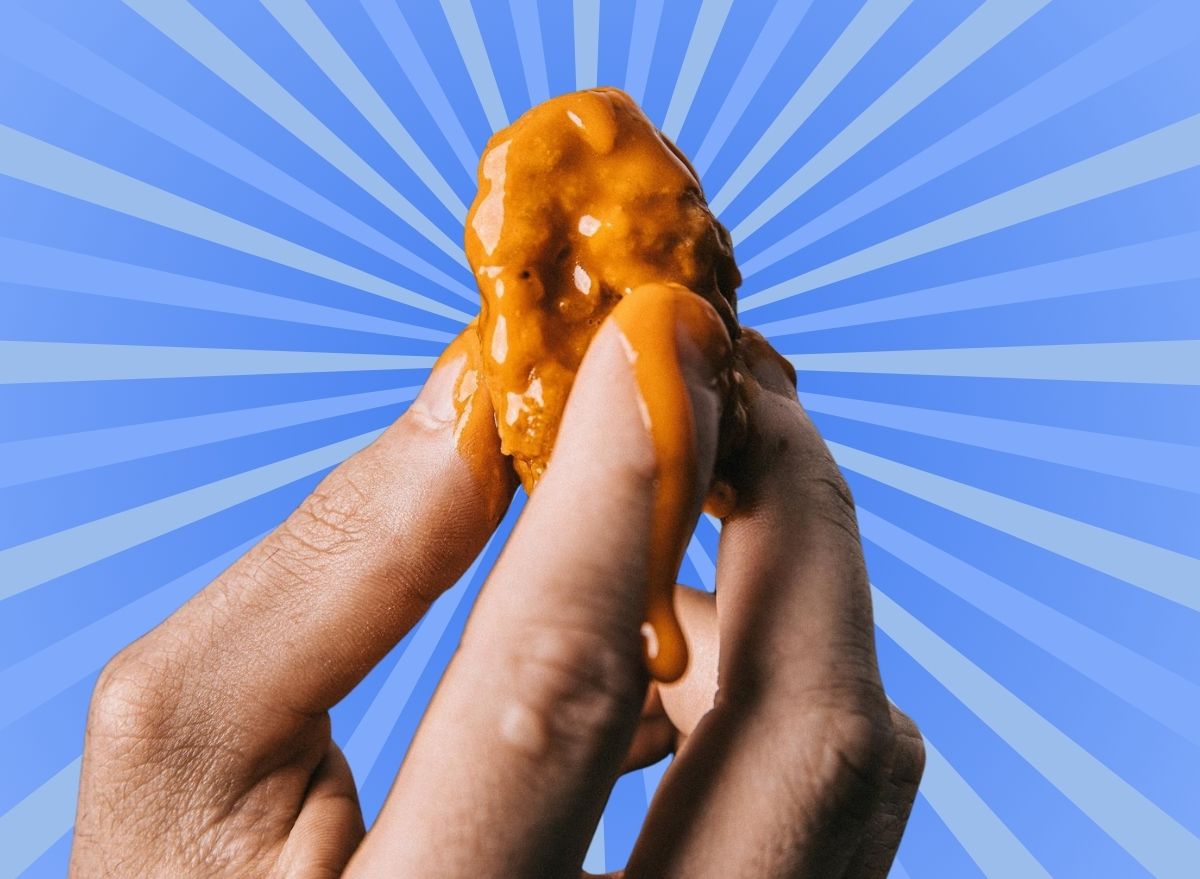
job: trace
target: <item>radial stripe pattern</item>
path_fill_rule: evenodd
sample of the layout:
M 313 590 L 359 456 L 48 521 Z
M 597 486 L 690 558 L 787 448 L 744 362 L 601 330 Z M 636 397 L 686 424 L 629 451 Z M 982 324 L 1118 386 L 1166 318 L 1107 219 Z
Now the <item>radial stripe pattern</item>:
M 1200 367 L 1200 7 L 1190 0 L 679 0 L 576 0 L 568 2 L 453 0 L 12 0 L 0 7 L 0 482 L 0 877 L 64 875 L 88 693 L 107 658 L 168 615 L 281 520 L 331 467 L 371 441 L 414 397 L 437 354 L 475 313 L 476 294 L 460 245 L 478 157 L 489 135 L 547 96 L 595 84 L 625 87 L 694 161 L 714 206 L 733 233 L 744 276 L 740 311 L 797 366 L 801 396 L 853 486 L 874 591 L 880 661 L 890 696 L 927 735 L 928 768 L 892 879 L 1194 877 L 1200 855 Z M 376 815 L 479 592 L 523 505 L 520 497 L 479 560 L 333 713 L 334 734 L 349 758 L 369 822 Z M 589 871 L 620 869 L 668 761 L 618 780 L 584 862 Z M 688 545 L 680 580 L 716 590 L 720 523 L 705 516 Z

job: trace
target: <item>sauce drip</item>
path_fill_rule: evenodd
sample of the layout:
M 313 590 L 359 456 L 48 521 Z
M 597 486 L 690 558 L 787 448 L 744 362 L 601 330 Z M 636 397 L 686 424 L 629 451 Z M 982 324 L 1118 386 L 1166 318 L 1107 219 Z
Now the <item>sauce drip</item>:
M 722 362 L 732 375 L 729 340 L 740 336 L 734 303 L 739 277 L 728 232 L 711 214 L 693 167 L 622 91 L 605 87 L 561 96 L 537 106 L 491 138 L 479 164 L 479 190 L 466 221 L 466 252 L 482 296 L 477 328 L 482 377 L 492 400 L 501 446 L 527 490 L 533 491 L 546 466 L 575 374 L 594 333 L 624 297 L 647 298 L 637 321 L 620 323 L 635 359 L 634 368 L 659 466 L 660 480 L 654 506 L 647 613 L 647 660 L 656 679 L 678 678 L 686 666 L 686 647 L 671 607 L 674 581 L 686 544 L 697 465 L 690 401 L 675 358 L 675 320 L 706 320 L 724 324 Z M 732 502 L 719 482 L 709 502 L 723 510 Z
M 728 335 L 713 308 L 682 286 L 650 283 L 631 292 L 629 305 L 617 311 L 615 318 L 624 340 L 642 402 L 642 414 L 654 447 L 657 469 L 657 481 L 652 509 L 646 619 L 643 631 L 648 667 L 655 678 L 666 683 L 678 679 L 687 668 L 687 646 L 673 608 L 675 578 L 683 557 L 691 525 L 697 512 L 692 494 L 698 477 L 698 454 L 694 412 L 688 386 L 680 369 L 676 326 L 687 325 L 688 336 L 702 344 L 701 356 L 713 364 L 727 363 L 731 354 Z

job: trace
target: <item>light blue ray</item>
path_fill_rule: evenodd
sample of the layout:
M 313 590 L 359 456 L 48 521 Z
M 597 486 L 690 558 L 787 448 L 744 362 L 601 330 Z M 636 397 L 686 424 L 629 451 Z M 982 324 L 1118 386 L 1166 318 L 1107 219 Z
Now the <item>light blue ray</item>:
M 888 879 L 910 879 L 910 875 L 897 857 L 893 862 L 891 869 L 888 875 Z
M 497 131 L 507 126 L 509 121 L 478 23 L 469 0 L 439 0 L 461 55 L 491 127 Z
M 21 544 L 0 551 L 0 600 L 4 599 L 263 494 L 338 464 L 373 441 L 383 431 L 375 430 L 212 482 Z
M 1200 386 L 1200 340 L 1049 345 L 822 353 L 785 355 L 798 370 L 1045 380 L 1164 384 Z
M 542 32 L 536 0 L 509 0 L 511 18 L 516 36 L 519 53 L 531 104 L 537 104 L 549 98 L 549 89 Z
M 758 141 L 750 150 L 710 202 L 713 212 L 719 216 L 774 156 L 897 19 L 911 4 L 913 0 L 867 0 L 782 109 Z
M 1181 7 L 1192 0 L 1156 4 L 1132 21 L 1103 38 L 998 103 L 778 241 L 745 262 L 741 268 L 747 278 L 926 183 L 1022 133 L 1186 45 L 1196 37 L 1189 29 L 1176 26 Z
M 672 95 L 661 128 L 668 137 L 677 139 L 685 121 L 732 5 L 732 0 L 704 0 L 699 10 Z
M 1200 250 L 1200 233 L 1193 232 L 956 282 L 819 311 L 757 325 L 756 329 L 768 336 L 795 334 L 963 311 L 1200 278 L 1196 255 Z
M 646 794 L 647 803 L 652 803 L 655 794 L 673 758 L 671 754 L 666 758 L 642 770 L 643 782 Z
M 39 707 L 100 668 L 123 647 L 131 643 L 172 613 L 192 595 L 207 584 L 265 536 L 265 532 L 178 577 L 1 671 L 0 690 L 6 697 L 0 701 L 0 729 Z
M 812 5 L 813 0 L 776 0 L 775 5 L 716 114 L 693 158 L 693 164 L 702 177 L 741 118 L 746 108 L 758 91 Z
M 716 571 L 715 566 L 700 542 L 697 536 L 693 534 L 687 546 L 686 553 L 701 579 L 701 585 L 708 591 L 712 593 L 715 589 L 715 581 Z
M 7 879 L 18 877 L 71 828 L 73 824 L 80 773 L 81 760 L 78 756 L 0 818 L 0 852 L 4 853 L 0 866 L 0 877 Z
M 967 18 L 771 194 L 731 231 L 735 241 L 744 240 L 838 167 L 1047 5 L 1051 0 L 987 0 Z
M 122 0 L 125 4 L 275 121 L 457 262 L 467 265 L 461 248 L 393 186 L 211 22 L 184 0 Z
M 133 301 L 169 305 L 226 314 L 247 316 L 419 340 L 447 342 L 454 338 L 450 333 L 278 295 L 32 243 L 0 237 L 0 282 L 47 289 L 71 291 Z
M 836 260 L 747 297 L 738 304 L 742 312 L 862 274 L 1108 195 L 1200 165 L 1200 152 L 1195 146 L 1200 140 L 1200 113 L 1125 143 Z
M 1123 581 L 1181 606 L 1200 611 L 1200 560 L 1013 499 L 831 441 L 827 444 L 840 466 L 1073 561 Z
M 479 571 L 481 553 L 455 585 L 436 600 L 421 620 L 375 697 L 346 742 L 344 752 L 356 778 L 362 783 L 369 777 L 393 729 L 453 616 Z
M 11 128 L 0 124 L 0 173 L 63 194 L 339 283 L 366 291 L 435 314 L 466 322 L 472 317 L 455 308 L 280 237 Z
M 247 436 L 410 401 L 421 388 L 414 386 L 234 410 L 0 443 L 0 488 L 11 486 Z
M 477 301 L 477 293 L 342 207 L 284 172 L 249 149 L 97 55 L 27 13 L 20 6 L 11 5 L 4 14 L 16 17 L 15 25 L 0 30 L 0 43 L 7 54 L 32 70 L 274 198 L 470 301 Z
M 119 381 L 135 379 L 227 376 L 382 370 L 429 369 L 437 358 L 415 355 L 299 351 L 254 349 L 198 348 L 59 342 L 0 341 L 0 384 L 14 384 L 75 381 Z
M 587 89 L 597 86 L 598 66 L 598 50 L 600 15 L 599 0 L 573 0 L 574 51 L 577 89 Z
M 603 816 L 597 823 L 595 832 L 584 859 L 581 869 L 593 873 L 602 873 L 606 871 L 604 832 Z
M 460 223 L 464 221 L 467 209 L 427 155 L 329 30 L 305 0 L 261 0 L 262 4 L 339 90 L 431 191 Z
M 1194 709 L 1200 702 L 1200 687 L 1102 634 L 859 506 L 857 512 L 863 538 L 875 545 L 1147 715 L 1192 742 L 1200 744 L 1200 717 Z
M 925 738 L 926 763 L 920 790 L 939 817 L 988 879 L 1053 879 L 1046 870 L 941 753 Z
M 665 0 L 637 0 L 631 28 L 630 41 L 625 80 L 625 90 L 639 105 L 644 98 Z
M 804 392 L 803 405 L 810 411 L 1005 453 L 1175 489 L 1200 493 L 1200 448 L 1180 444 L 937 410 Z
M 1155 876 L 1164 879 L 1188 879 L 1200 861 L 1200 841 L 1177 821 L 937 635 L 878 588 L 872 586 L 875 620 L 880 629 L 1069 799 L 1082 812 Z
M 398 5 L 392 0 L 359 0 L 364 9 L 401 68 L 425 103 L 431 115 L 467 173 L 474 179 L 478 155 L 463 127 L 461 121 Z

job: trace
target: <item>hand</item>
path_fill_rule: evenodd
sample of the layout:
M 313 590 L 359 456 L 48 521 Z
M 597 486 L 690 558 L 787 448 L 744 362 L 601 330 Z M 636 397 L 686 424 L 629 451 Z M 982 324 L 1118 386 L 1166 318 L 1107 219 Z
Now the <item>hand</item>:
M 464 339 L 451 346 L 413 407 L 376 442 L 333 472 L 281 527 L 154 631 L 118 655 L 101 675 L 90 713 L 72 863 L 72 876 L 575 877 L 616 774 L 678 748 L 628 867 L 627 876 L 884 877 L 920 777 L 920 740 L 908 719 L 889 709 L 876 668 L 867 582 L 851 503 L 840 475 L 782 373 L 766 358 L 753 366 L 750 446 L 734 481 L 741 500 L 721 532 L 717 598 L 682 590 L 678 602 L 693 660 L 687 676 L 669 687 L 649 687 L 639 642 L 655 464 L 621 339 L 610 320 L 593 341 L 570 400 L 551 464 L 482 592 L 459 647 L 376 823 L 366 837 L 349 767 L 330 737 L 328 711 L 393 646 L 481 549 L 510 500 L 515 481 L 498 449 L 487 394 L 478 389 L 456 419 L 457 379 L 479 356 Z M 692 397 L 701 467 L 692 498 L 697 516 L 712 471 L 719 411 L 710 368 L 686 339 L 680 355 Z

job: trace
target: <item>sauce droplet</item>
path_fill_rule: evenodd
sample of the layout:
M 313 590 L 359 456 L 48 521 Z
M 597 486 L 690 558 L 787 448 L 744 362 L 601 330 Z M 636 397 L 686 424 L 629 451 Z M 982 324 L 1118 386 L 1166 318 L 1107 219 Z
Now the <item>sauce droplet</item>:
M 648 667 L 656 680 L 666 683 L 679 679 L 687 668 L 687 645 L 674 610 L 674 586 L 697 511 L 697 500 L 694 495 L 700 477 L 695 418 L 687 380 L 681 368 L 677 324 L 702 347 L 701 354 L 713 367 L 713 373 L 730 358 L 730 343 L 725 329 L 714 309 L 691 291 L 677 284 L 649 284 L 636 288 L 614 314 L 638 388 L 643 418 L 647 423 L 655 454 L 657 475 L 650 527 L 646 621 L 642 630 Z

